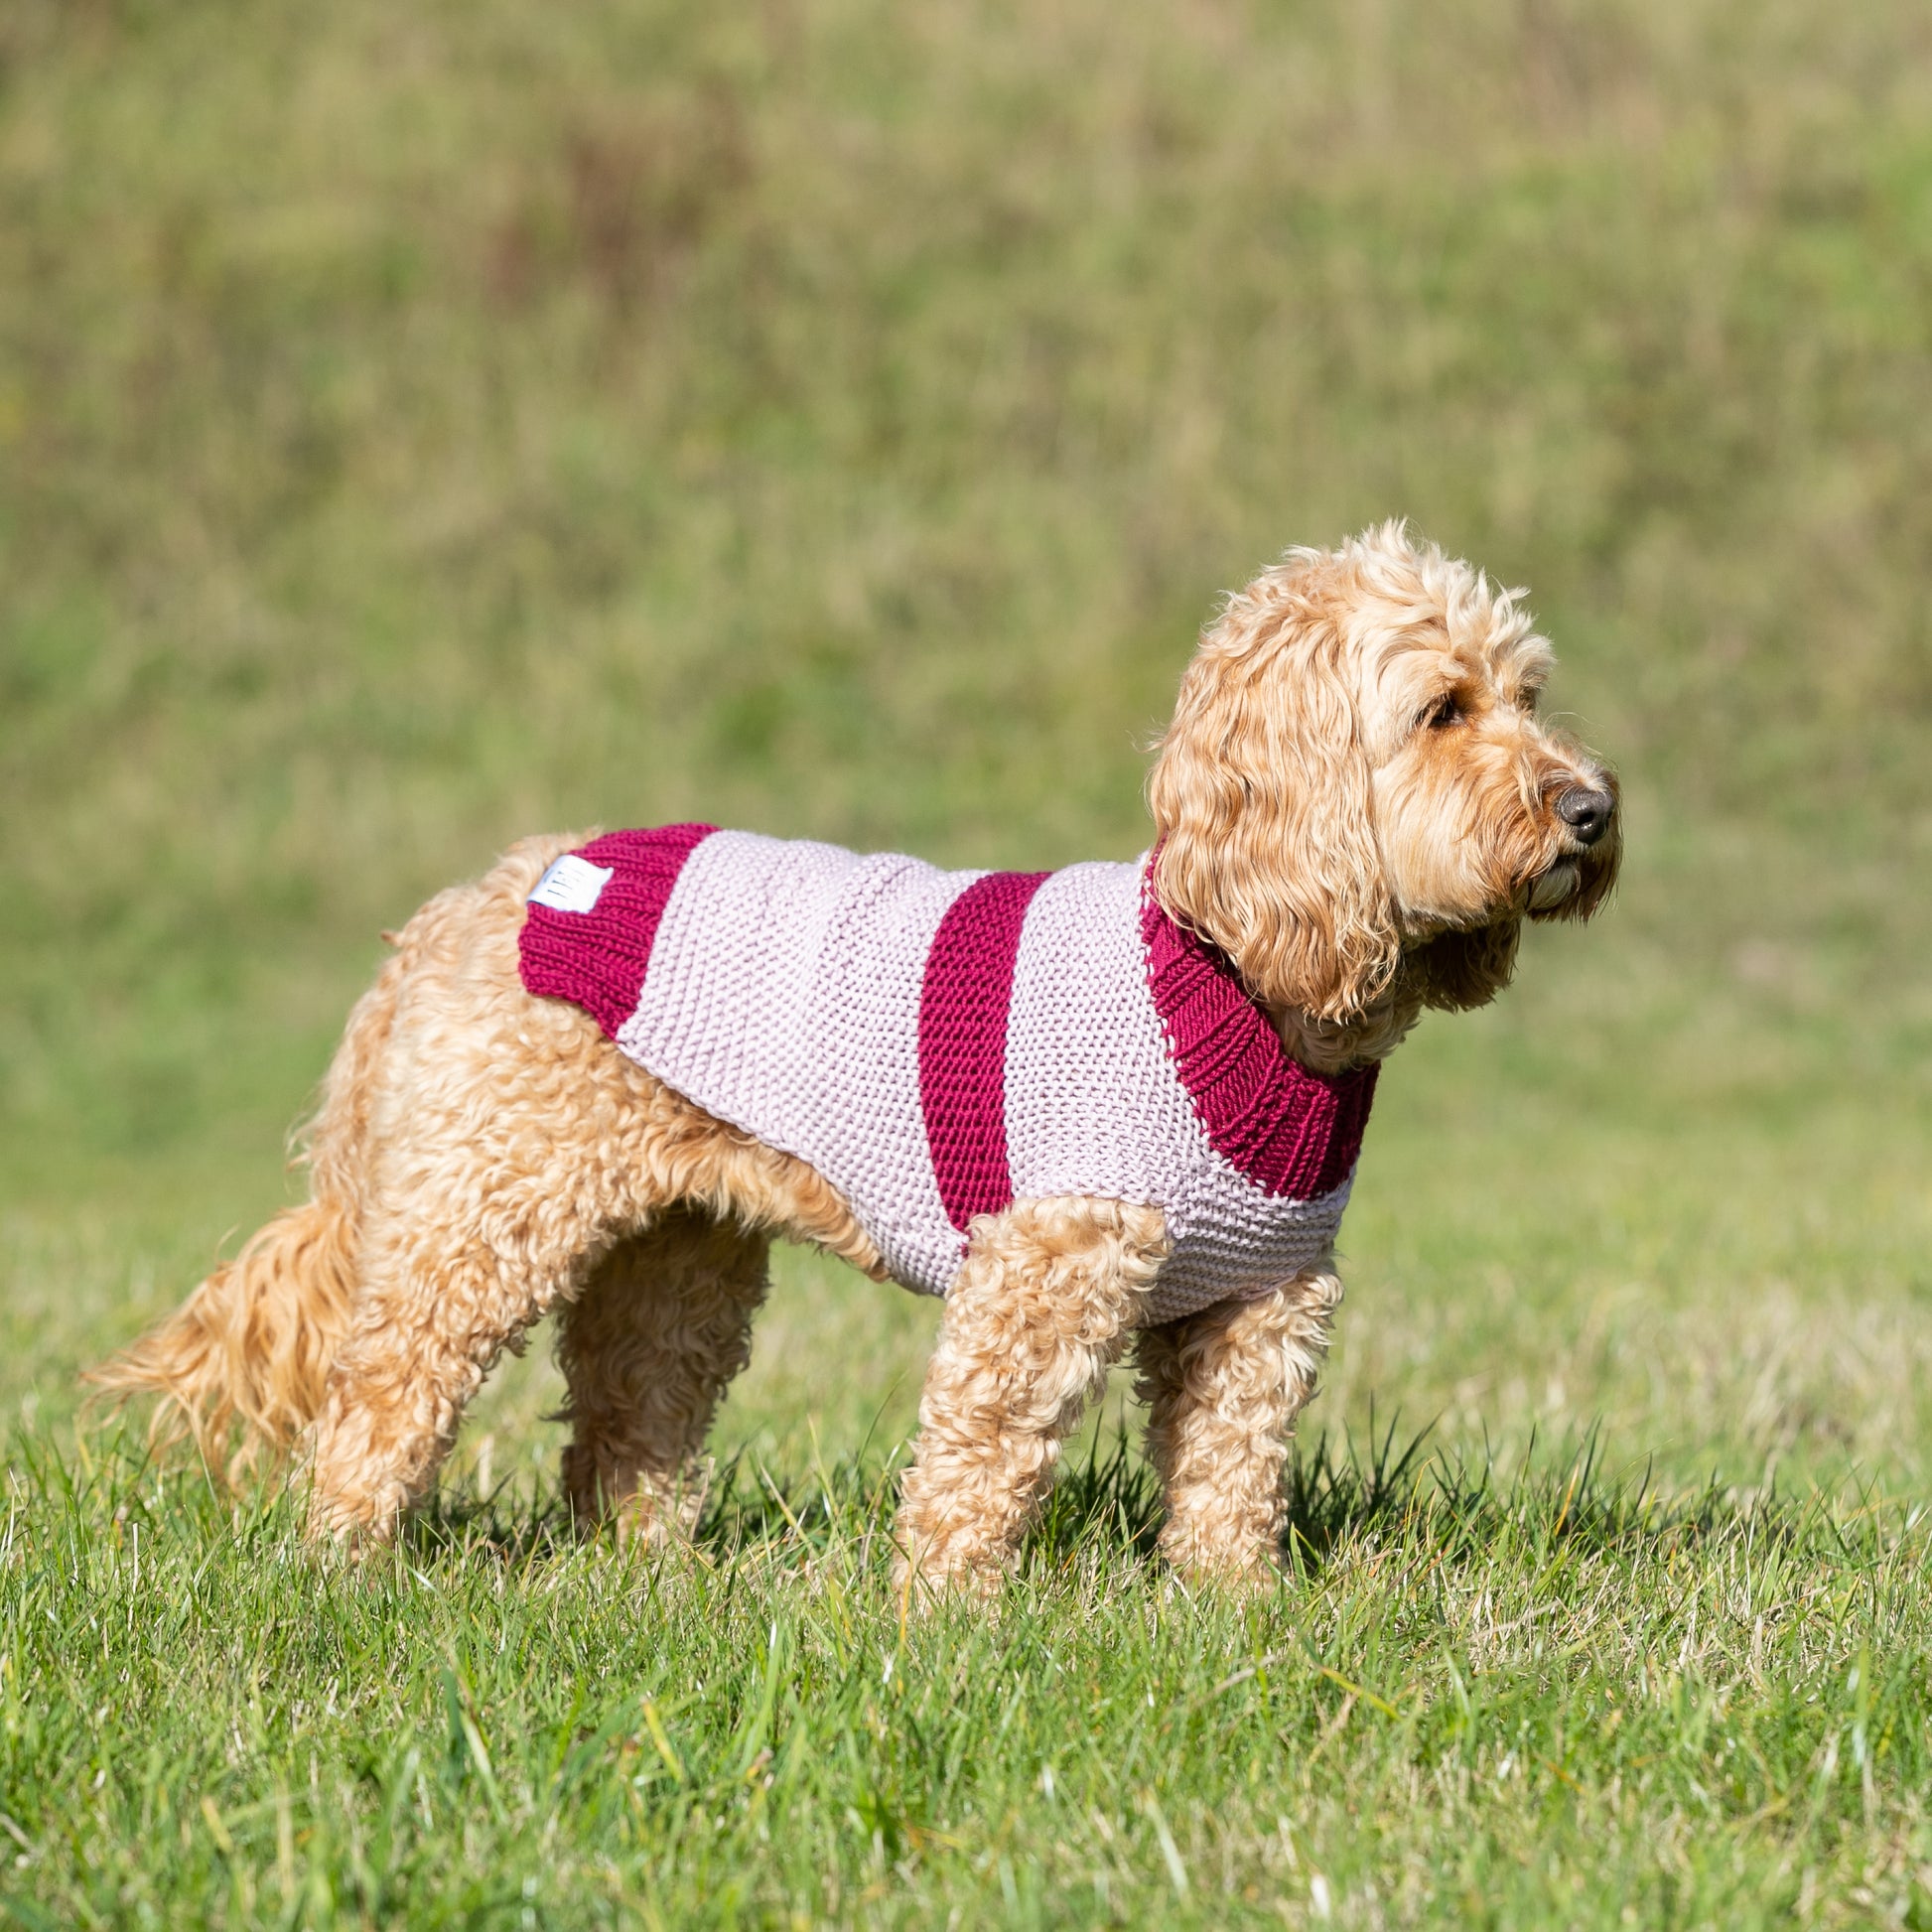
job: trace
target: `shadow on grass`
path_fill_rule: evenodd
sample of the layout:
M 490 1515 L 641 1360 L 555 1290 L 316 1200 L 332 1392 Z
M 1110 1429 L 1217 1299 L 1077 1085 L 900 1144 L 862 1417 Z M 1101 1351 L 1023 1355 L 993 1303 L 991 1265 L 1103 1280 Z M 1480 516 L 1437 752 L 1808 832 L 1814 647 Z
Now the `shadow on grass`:
M 1428 1428 L 1405 1436 L 1396 1421 L 1376 1432 L 1365 1441 L 1320 1435 L 1290 1453 L 1283 1555 L 1291 1571 L 1311 1575 L 1348 1557 L 1397 1546 L 1454 1564 L 1507 1545 L 1526 1557 L 1556 1552 L 1666 1556 L 1675 1548 L 1811 1546 L 1821 1538 L 1841 1554 L 1915 1529 L 1921 1511 L 1885 1501 L 1854 1472 L 1840 1488 L 1796 1495 L 1740 1490 L 1712 1478 L 1700 1490 L 1655 1491 L 1648 1468 L 1636 1481 L 1605 1474 L 1597 1431 L 1540 1456 L 1534 1438 L 1506 1473 L 1489 1445 L 1477 1458 L 1430 1448 Z M 15 1430 L 7 1457 L 16 1506 L 52 1505 L 72 1530 L 173 1516 L 176 1531 L 265 1544 L 299 1540 L 303 1506 L 298 1487 L 267 1479 L 228 1492 L 178 1452 L 157 1462 L 138 1433 L 117 1429 L 77 1435 L 69 1457 L 47 1433 Z M 694 1539 L 700 1556 L 720 1568 L 745 1559 L 810 1563 L 841 1551 L 867 1565 L 888 1560 L 899 1465 L 863 1452 L 807 1473 L 780 1475 L 743 1451 L 713 1472 Z M 407 1565 L 478 1559 L 510 1569 L 610 1546 L 609 1532 L 585 1533 L 554 1483 L 524 1479 L 482 1493 L 459 1483 L 447 1486 L 407 1517 L 395 1553 Z M 1081 1554 L 1152 1563 L 1163 1516 L 1157 1481 L 1123 1429 L 1064 1469 L 1029 1542 L 1032 1560 L 1057 1570 Z
M 1430 1446 L 1430 1428 L 1404 1434 L 1398 1420 L 1377 1431 L 1366 1438 L 1321 1436 L 1293 1448 L 1285 1475 L 1287 1505 L 1282 1554 L 1291 1571 L 1311 1575 L 1342 1558 L 1397 1544 L 1454 1563 L 1506 1545 L 1529 1557 L 1552 1553 L 1636 1555 L 1734 1543 L 1791 1548 L 1821 1535 L 1845 1551 L 1879 1522 L 1872 1491 L 1854 1480 L 1849 1493 L 1742 1491 L 1714 1477 L 1698 1490 L 1658 1491 L 1647 1468 L 1634 1480 L 1606 1473 L 1597 1430 L 1541 1454 L 1534 1437 L 1506 1471 L 1487 1444 L 1479 1456 L 1455 1455 Z M 716 1469 L 695 1538 L 700 1552 L 721 1565 L 748 1556 L 817 1559 L 857 1546 L 885 1561 L 897 1498 L 898 1466 L 859 1455 L 809 1473 L 783 1476 L 742 1452 Z M 1029 1541 L 1030 1559 L 1056 1570 L 1084 1553 L 1153 1563 L 1163 1516 L 1157 1479 L 1122 1429 L 1063 1470 Z M 426 1555 L 459 1546 L 514 1563 L 582 1540 L 560 1495 L 480 1498 L 453 1491 L 413 1516 L 405 1540 Z
M 1699 1490 L 1663 1494 L 1653 1489 L 1648 1466 L 1635 1481 L 1606 1474 L 1596 1428 L 1541 1455 L 1534 1436 L 1507 1473 L 1489 1445 L 1477 1458 L 1430 1449 L 1431 1428 L 1404 1435 L 1397 1420 L 1378 1432 L 1372 1413 L 1367 1441 L 1325 1434 L 1293 1446 L 1283 1479 L 1288 1495 L 1281 1553 L 1291 1569 L 1307 1573 L 1324 1568 L 1344 1552 L 1369 1550 L 1398 1542 L 1453 1562 L 1506 1542 L 1521 1549 L 1631 1554 L 1643 1547 L 1702 1547 L 1742 1537 L 1789 1547 L 1818 1526 L 1866 1515 L 1872 1498 L 1861 1485 L 1853 1508 L 1840 1511 L 1836 1496 L 1743 1492 L 1713 1477 Z M 1153 1471 L 1131 1453 L 1125 1433 L 1062 1477 L 1033 1539 L 1056 1560 L 1096 1543 L 1151 1558 L 1163 1515 Z

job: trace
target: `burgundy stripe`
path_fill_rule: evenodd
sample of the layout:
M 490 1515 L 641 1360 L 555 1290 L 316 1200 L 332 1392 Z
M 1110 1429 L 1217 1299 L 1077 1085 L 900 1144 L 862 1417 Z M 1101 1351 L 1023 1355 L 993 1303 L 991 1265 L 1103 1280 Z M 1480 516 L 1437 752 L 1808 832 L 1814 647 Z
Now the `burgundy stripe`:
M 1288 1056 L 1262 1009 L 1247 995 L 1232 965 L 1221 952 L 1168 915 L 1155 900 L 1150 885 L 1144 898 L 1142 922 L 1150 987 L 1178 1074 L 1212 1147 L 1245 1176 L 1273 1196 L 1311 1201 L 1341 1184 L 1356 1164 L 1376 1082 L 1377 1064 L 1330 1076 L 1316 1075 Z
M 926 1132 L 938 1188 L 952 1227 L 964 1233 L 975 1214 L 1002 1211 L 1013 1199 L 1004 1104 L 1007 1029 L 1017 957 L 1026 911 L 1046 874 L 992 873 L 979 878 L 952 902 L 941 919 L 928 953 L 921 991 L 918 1041 L 920 1092 Z
M 564 912 L 541 904 L 528 904 L 519 942 L 519 964 L 523 987 L 533 995 L 568 1000 L 590 1011 L 607 1036 L 614 1037 L 637 1007 L 658 925 L 674 885 L 690 853 L 717 828 L 707 824 L 691 823 L 606 834 L 580 849 L 576 856 L 613 872 L 590 912 Z

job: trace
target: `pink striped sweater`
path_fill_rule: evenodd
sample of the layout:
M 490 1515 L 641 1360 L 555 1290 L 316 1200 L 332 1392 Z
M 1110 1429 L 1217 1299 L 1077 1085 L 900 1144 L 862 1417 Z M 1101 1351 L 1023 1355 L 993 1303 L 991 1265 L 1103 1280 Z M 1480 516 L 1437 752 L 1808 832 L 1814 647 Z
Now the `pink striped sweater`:
M 1083 1194 L 1160 1206 L 1173 1247 L 1152 1292 L 1149 1319 L 1166 1322 L 1225 1299 L 1254 1297 L 1325 1259 L 1340 1224 L 1374 1088 L 1375 1067 L 1322 1078 L 1293 1062 L 1223 957 L 1157 906 L 1143 862 L 1079 864 L 1053 874 L 944 872 L 903 855 L 859 855 L 827 845 L 685 825 L 609 834 L 556 862 L 531 894 L 520 945 L 524 987 L 583 1006 L 623 1052 L 711 1114 L 812 1165 L 841 1190 L 898 1282 L 942 1296 L 958 1273 L 971 1220 L 1023 1198 Z

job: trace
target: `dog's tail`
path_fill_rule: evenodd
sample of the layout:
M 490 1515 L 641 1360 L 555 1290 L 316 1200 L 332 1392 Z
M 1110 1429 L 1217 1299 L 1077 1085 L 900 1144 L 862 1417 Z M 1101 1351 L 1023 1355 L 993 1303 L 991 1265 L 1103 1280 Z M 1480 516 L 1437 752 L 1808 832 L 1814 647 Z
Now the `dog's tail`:
M 347 1325 L 356 1286 L 367 1174 L 370 1114 L 394 1019 L 406 958 L 398 952 L 353 1009 L 304 1140 L 312 1198 L 275 1216 L 198 1287 L 183 1306 L 121 1354 L 87 1373 L 87 1379 L 117 1401 L 140 1395 L 158 1396 L 150 1434 L 161 1443 L 192 1433 L 209 1467 L 236 1476 L 262 1451 L 279 1460 L 320 1411 L 328 1371 Z M 240 1446 L 229 1452 L 236 1424 L 243 1431 Z

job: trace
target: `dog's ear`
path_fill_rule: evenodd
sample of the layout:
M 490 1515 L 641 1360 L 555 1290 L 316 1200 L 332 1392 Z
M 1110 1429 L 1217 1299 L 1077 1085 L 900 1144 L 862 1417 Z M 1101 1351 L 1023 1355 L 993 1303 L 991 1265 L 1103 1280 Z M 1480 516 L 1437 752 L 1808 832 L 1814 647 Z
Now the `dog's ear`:
M 1521 922 L 1512 916 L 1491 925 L 1470 930 L 1449 930 L 1407 954 L 1403 963 L 1404 982 L 1431 1008 L 1449 1011 L 1469 1011 L 1485 1005 L 1507 986 L 1515 969 Z
M 1148 787 L 1160 840 L 1154 884 L 1165 910 L 1223 949 L 1259 1000 L 1332 1022 L 1357 1017 L 1386 988 L 1400 961 L 1399 937 L 1372 831 L 1370 777 L 1353 699 L 1340 671 L 1343 642 L 1325 603 L 1319 571 L 1284 566 L 1234 598 L 1189 664 Z

